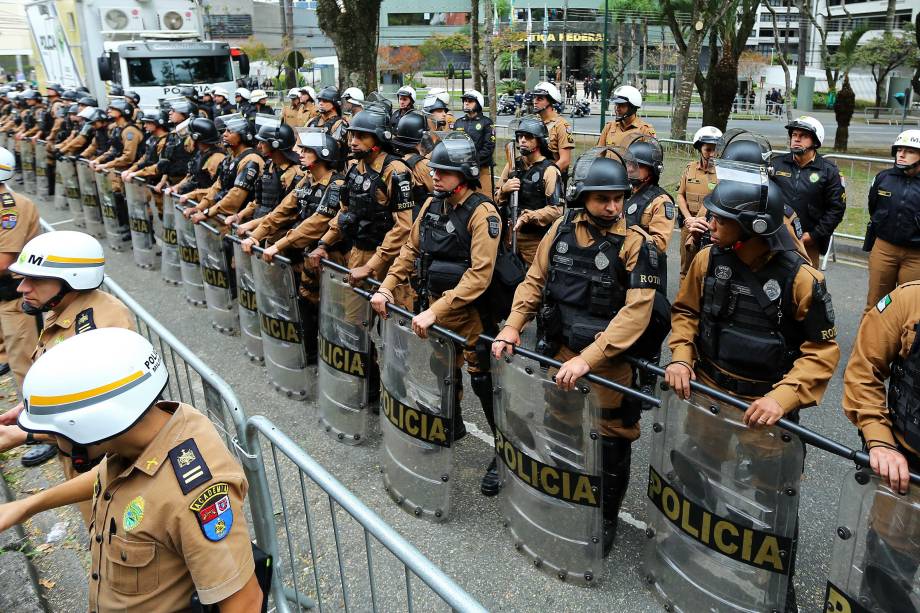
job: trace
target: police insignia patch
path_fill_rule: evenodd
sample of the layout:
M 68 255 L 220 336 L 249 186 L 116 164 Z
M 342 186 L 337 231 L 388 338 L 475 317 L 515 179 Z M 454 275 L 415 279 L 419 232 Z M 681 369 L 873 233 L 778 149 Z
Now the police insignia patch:
M 887 306 L 891 304 L 892 300 L 891 301 L 890 295 L 887 295 L 881 299 L 876 305 L 878 312 L 884 311 Z
M 79 313 L 76 318 L 76 333 L 80 334 L 96 328 L 93 315 L 93 308 L 91 307 Z
M 730 267 L 725 265 L 717 265 L 714 272 L 716 278 L 718 279 L 725 280 L 730 279 L 732 275 L 732 271 Z
M 556 246 L 556 250 L 558 253 L 565 254 L 568 250 L 568 244 L 563 241 L 559 241 Z
M 540 178 L 540 174 L 539 171 L 535 171 L 531 176 L 531 180 L 532 182 L 536 182 Z
M 814 172 L 810 174 L 809 179 L 812 183 L 814 183 L 818 182 L 819 178 L 820 178 L 818 174 L 819 173 L 814 173 Z
M 205 537 L 212 541 L 220 541 L 228 535 L 233 524 L 233 512 L 229 496 L 229 484 L 222 482 L 211 485 L 201 492 L 190 505 L 189 509 L 194 512 Z
M 610 262 L 606 255 L 602 252 L 599 252 L 596 256 L 594 261 L 596 266 L 598 270 L 603 270 L 608 267 Z
M 765 293 L 769 300 L 774 301 L 781 295 L 781 289 L 779 284 L 776 279 L 769 279 L 763 286 L 764 293 Z
M 125 508 L 123 514 L 123 528 L 126 532 L 130 532 L 140 524 L 144 517 L 145 501 L 143 497 L 139 496 L 131 500 Z
M 637 204 L 633 203 L 627 209 L 627 214 L 631 215 L 635 213 L 638 207 Z
M 18 214 L 14 210 L 4 209 L 0 213 L 0 227 L 7 230 L 15 228 L 17 224 Z
M 495 238 L 499 236 L 501 229 L 501 223 L 499 218 L 491 215 L 488 219 L 488 231 L 491 238 Z
M 675 207 L 673 203 L 667 202 L 665 205 L 665 215 L 668 220 L 673 220 L 675 215 Z
M 482 125 L 481 123 L 477 123 L 475 127 L 476 130 L 480 130 L 482 129 Z
M 366 191 L 370 188 L 371 184 L 371 180 L 369 179 L 365 179 L 362 186 L 362 189 Z
M 183 494 L 187 494 L 196 487 L 205 483 L 211 479 L 211 474 L 193 439 L 188 439 L 171 449 L 168 455 Z

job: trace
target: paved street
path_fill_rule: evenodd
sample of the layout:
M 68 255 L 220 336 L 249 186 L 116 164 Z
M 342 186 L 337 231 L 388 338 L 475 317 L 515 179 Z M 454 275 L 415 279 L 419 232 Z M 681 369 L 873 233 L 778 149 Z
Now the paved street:
M 497 498 L 485 499 L 478 492 L 479 478 L 492 453 L 487 427 L 474 395 L 467 388 L 464 415 L 472 434 L 456 445 L 452 519 L 447 524 L 435 525 L 415 519 L 395 506 L 383 489 L 379 473 L 379 438 L 356 448 L 337 443 L 317 428 L 315 404 L 294 402 L 272 391 L 262 368 L 244 359 L 239 338 L 220 335 L 210 327 L 206 311 L 186 305 L 178 289 L 162 283 L 158 272 L 136 269 L 130 254 L 117 254 L 107 250 L 107 272 L 236 389 L 247 415 L 264 414 L 491 611 L 658 611 L 662 608 L 642 582 L 640 568 L 645 540 L 646 501 L 645 488 L 648 472 L 648 434 L 634 446 L 631 487 L 623 508 L 620 534 L 606 565 L 607 578 L 589 590 L 564 584 L 535 570 L 529 561 L 515 552 L 503 530 Z M 845 461 L 816 450 L 808 450 L 801 500 L 801 528 L 796 579 L 802 611 L 820 611 L 835 529 L 835 513 L 841 477 L 848 467 Z M 835 263 L 827 270 L 828 286 L 833 294 L 843 357 L 849 355 L 865 295 L 867 273 L 861 266 Z M 801 423 L 851 446 L 859 444 L 856 433 L 841 412 L 842 366 L 837 372 L 821 407 L 804 410 Z M 405 584 L 401 573 L 381 563 L 389 572 L 377 584 L 385 603 L 393 603 Z M 360 576 L 363 563 L 360 532 L 345 530 L 356 541 L 345 548 L 348 576 Z M 72 229 L 67 212 L 54 210 L 49 201 L 40 205 L 43 216 L 59 229 Z M 336 582 L 338 569 L 333 569 L 334 549 L 320 556 L 329 567 L 322 571 L 321 583 Z M 300 495 L 294 473 L 283 471 L 289 504 Z M 669 296 L 674 297 L 678 278 L 676 249 L 671 250 Z M 306 548 L 301 516 L 301 526 L 292 529 L 297 547 Z M 368 602 L 352 595 L 354 610 L 368 610 Z M 312 571 L 304 564 L 298 577 L 313 584 Z M 642 420 L 646 433 L 650 432 L 650 415 Z M 326 608 L 339 609 L 341 602 L 325 602 Z M 317 544 L 332 547 L 327 537 Z M 263 444 L 269 462 L 271 455 Z

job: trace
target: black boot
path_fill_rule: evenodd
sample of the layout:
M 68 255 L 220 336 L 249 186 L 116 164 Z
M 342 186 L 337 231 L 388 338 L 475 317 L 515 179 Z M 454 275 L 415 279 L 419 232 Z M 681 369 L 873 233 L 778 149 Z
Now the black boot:
M 318 358 L 318 305 L 300 296 L 298 299 L 303 331 L 303 341 L 305 349 L 307 365 L 316 365 Z
M 37 466 L 55 457 L 58 452 L 58 448 L 52 444 L 37 444 L 30 446 L 29 450 L 21 456 L 21 461 L 22 465 L 28 467 Z
M 56 166 L 52 164 L 48 164 L 46 167 L 46 177 L 47 175 L 49 197 L 53 197 L 55 195 L 56 187 L 55 180 Z
M 621 438 L 602 437 L 601 441 L 603 482 L 604 547 L 604 556 L 608 555 L 615 539 L 618 523 L 618 514 L 629 485 L 631 460 L 631 441 Z
M 497 495 L 501 488 L 501 484 L 497 468 L 497 459 L 493 457 L 482 479 L 480 488 L 483 495 L 489 497 Z

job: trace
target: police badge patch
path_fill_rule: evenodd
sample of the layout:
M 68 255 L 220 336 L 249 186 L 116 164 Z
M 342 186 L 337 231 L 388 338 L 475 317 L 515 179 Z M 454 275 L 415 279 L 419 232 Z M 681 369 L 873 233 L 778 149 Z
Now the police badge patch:
M 673 220 L 675 215 L 675 205 L 671 202 L 665 202 L 665 215 L 668 220 Z
M 229 496 L 229 484 L 222 482 L 211 485 L 201 492 L 190 505 L 189 509 L 194 512 L 205 537 L 212 541 L 220 541 L 228 535 L 233 524 L 233 512 Z
M 764 292 L 770 301 L 775 301 L 781 294 L 781 289 L 779 284 L 776 279 L 770 279 L 764 284 L 763 288 Z
M 499 236 L 501 229 L 501 223 L 499 218 L 494 216 L 487 217 L 488 225 L 488 230 L 490 238 L 495 238 Z
M 0 226 L 2 229 L 9 230 L 13 229 L 17 226 L 18 214 L 13 210 L 5 209 L 0 212 Z
M 714 272 L 716 278 L 718 279 L 725 280 L 730 279 L 732 275 L 732 271 L 730 267 L 725 265 L 717 265 Z
M 635 213 L 636 212 L 638 207 L 637 204 L 633 203 L 627 209 L 627 214 L 631 215 Z

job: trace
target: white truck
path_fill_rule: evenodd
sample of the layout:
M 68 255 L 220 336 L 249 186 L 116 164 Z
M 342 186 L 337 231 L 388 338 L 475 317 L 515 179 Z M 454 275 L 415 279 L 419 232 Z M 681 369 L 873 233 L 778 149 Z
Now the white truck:
M 138 93 L 144 106 L 155 106 L 158 99 L 179 93 L 179 86 L 192 85 L 198 89 L 219 86 L 231 91 L 235 88 L 237 79 L 249 75 L 248 57 L 240 49 L 230 47 L 227 43 L 205 40 L 202 8 L 195 2 L 190 0 L 37 0 L 26 4 L 26 12 L 40 64 L 37 71 L 41 84 L 56 82 L 68 87 L 84 85 L 101 101 L 107 99 L 108 85 L 118 85 Z

